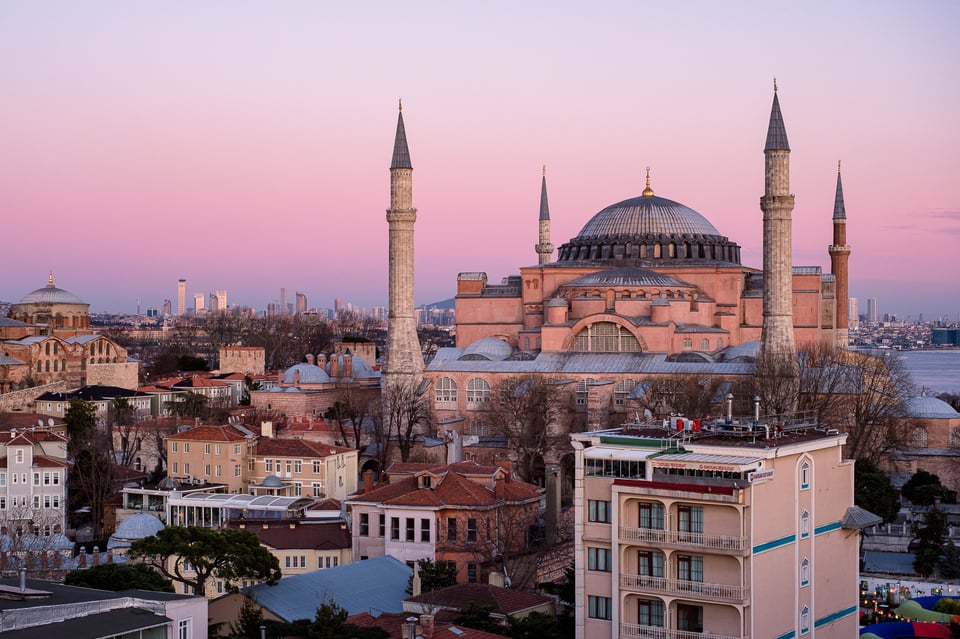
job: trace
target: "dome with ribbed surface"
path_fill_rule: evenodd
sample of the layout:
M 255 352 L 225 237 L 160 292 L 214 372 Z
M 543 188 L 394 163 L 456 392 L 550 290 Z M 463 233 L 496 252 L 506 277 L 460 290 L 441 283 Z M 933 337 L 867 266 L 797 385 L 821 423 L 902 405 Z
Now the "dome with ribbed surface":
M 905 405 L 906 412 L 910 417 L 928 419 L 953 419 L 960 418 L 960 414 L 948 403 L 938 398 L 924 395 L 913 397 L 906 400 Z
M 689 285 L 680 282 L 672 277 L 637 267 L 622 267 L 620 268 L 601 270 L 576 279 L 564 285 L 566 288 L 585 287 L 626 287 L 647 286 L 670 287 L 689 287 Z
M 42 287 L 30 292 L 21 299 L 17 304 L 87 304 L 78 297 L 70 292 L 55 286 L 51 275 L 46 286 Z
M 700 213 L 678 202 L 654 195 L 648 187 L 643 195 L 618 202 L 603 209 L 592 217 L 577 235 L 559 249 L 557 265 L 612 263 L 644 266 L 716 263 L 740 263 L 739 246 L 724 236 Z
M 283 384 L 292 384 L 299 383 L 303 384 L 318 383 L 329 383 L 331 379 L 324 369 L 313 364 L 305 363 L 299 363 L 286 370 L 283 376 Z
M 145 513 L 136 513 L 124 519 L 117 527 L 116 531 L 109 539 L 107 545 L 108 549 L 128 547 L 134 541 L 155 535 L 166 526 L 157 516 Z

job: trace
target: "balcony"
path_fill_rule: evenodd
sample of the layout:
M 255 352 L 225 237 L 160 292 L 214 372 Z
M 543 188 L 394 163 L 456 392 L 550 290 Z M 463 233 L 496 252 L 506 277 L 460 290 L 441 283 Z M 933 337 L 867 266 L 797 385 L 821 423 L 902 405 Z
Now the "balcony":
M 662 627 L 644 625 L 620 623 L 620 639 L 631 639 L 635 638 L 650 639 L 749 639 L 749 636 L 738 636 L 721 635 L 714 633 L 705 633 L 670 629 Z
M 743 554 L 749 547 L 746 537 L 720 535 L 708 535 L 701 533 L 696 533 L 647 528 L 635 528 L 621 527 L 619 531 L 621 541 L 638 542 L 657 545 L 662 547 L 683 548 L 694 548 L 704 551 L 737 555 Z
M 634 591 L 662 595 L 669 595 L 695 598 L 699 600 L 742 605 L 748 602 L 749 596 L 749 587 L 658 577 L 640 575 L 620 574 L 620 587 Z

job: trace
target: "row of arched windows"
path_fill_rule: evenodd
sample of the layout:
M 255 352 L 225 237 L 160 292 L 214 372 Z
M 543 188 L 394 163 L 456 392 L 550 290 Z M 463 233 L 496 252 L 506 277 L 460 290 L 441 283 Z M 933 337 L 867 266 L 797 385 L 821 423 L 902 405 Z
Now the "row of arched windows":
M 67 371 L 67 363 L 66 359 L 45 359 L 47 360 L 37 361 L 36 368 L 38 373 L 43 372 L 54 372 Z M 51 360 L 52 362 L 52 371 L 51 370 Z
M 468 380 L 466 388 L 466 400 L 469 405 L 477 406 L 483 404 L 488 403 L 490 399 L 490 386 L 487 381 L 478 377 Z M 442 377 L 435 381 L 435 402 L 438 404 L 456 404 L 458 397 L 458 387 L 456 381 L 448 377 Z

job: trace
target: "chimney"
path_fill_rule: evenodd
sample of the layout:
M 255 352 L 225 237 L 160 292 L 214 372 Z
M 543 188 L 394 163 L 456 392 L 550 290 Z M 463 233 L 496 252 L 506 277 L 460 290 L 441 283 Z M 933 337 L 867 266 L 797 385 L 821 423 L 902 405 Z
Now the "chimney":
M 18 570 L 19 582 L 19 587 L 21 592 L 24 592 L 26 589 L 26 569 L 21 568 Z
M 194 418 L 194 427 L 199 427 L 201 424 L 201 419 L 199 416 Z
M 432 639 L 434 632 L 434 615 L 430 614 L 421 614 L 420 619 L 421 631 L 423 639 Z
M 503 588 L 505 586 L 504 573 L 497 571 L 491 571 L 488 576 L 488 583 L 492 586 Z
M 363 492 L 365 493 L 369 492 L 373 489 L 374 485 L 374 474 L 372 470 L 368 470 L 364 472 L 363 479 Z
M 293 374 L 293 384 L 295 385 L 299 385 L 300 381 L 300 372 L 299 370 L 295 370 Z
M 100 561 L 100 555 L 98 546 L 93 546 L 93 560 L 92 565 L 95 567 L 99 565 Z
M 348 353 L 343 356 L 343 377 L 352 377 L 352 355 Z
M 305 356 L 306 362 L 311 365 L 315 365 L 315 358 L 313 354 L 306 354 Z
M 502 459 L 495 462 L 496 466 L 504 470 L 505 472 L 505 480 L 508 482 L 512 479 L 512 461 Z
M 340 377 L 339 368 L 339 356 L 333 354 L 330 358 L 330 365 L 329 376 L 334 379 Z
M 495 480 L 494 492 L 497 500 L 504 499 L 505 495 L 504 485 L 507 480 L 503 478 L 498 476 Z
M 261 433 L 263 437 L 271 438 L 274 436 L 273 431 L 273 425 L 272 421 L 261 421 Z
M 325 369 L 327 362 L 327 356 L 321 353 L 317 355 L 317 366 L 321 368 Z
M 86 549 L 84 545 L 80 550 L 78 554 L 78 568 L 86 568 L 87 565 Z

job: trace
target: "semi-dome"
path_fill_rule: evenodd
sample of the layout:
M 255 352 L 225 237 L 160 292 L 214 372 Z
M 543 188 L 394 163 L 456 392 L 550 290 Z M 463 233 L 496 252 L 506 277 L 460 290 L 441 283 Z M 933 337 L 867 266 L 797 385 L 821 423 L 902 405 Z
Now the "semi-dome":
M 155 535 L 166 526 L 158 517 L 145 513 L 136 513 L 122 520 L 115 531 L 108 541 L 107 548 L 127 547 L 134 541 Z
M 576 279 L 564 285 L 566 287 L 630 287 L 643 286 L 648 287 L 652 286 L 661 287 L 689 287 L 690 285 L 681 282 L 669 276 L 633 266 L 601 270 Z
M 920 395 L 922 396 L 912 397 L 905 401 L 905 408 L 907 415 L 914 418 L 929 419 L 953 419 L 960 418 L 960 414 L 951 405 L 944 401 L 935 397 Z
M 52 274 L 46 286 L 42 287 L 30 292 L 21 299 L 17 304 L 86 304 L 80 298 L 66 290 L 54 286 Z
M 262 483 L 262 487 L 267 488 L 280 488 L 284 486 L 281 479 L 273 475 L 270 475 L 265 478 Z
M 678 202 L 654 195 L 648 184 L 643 194 L 608 206 L 593 216 L 584 226 L 578 235 L 559 248 L 557 263 L 565 264 L 574 262 L 591 264 L 609 262 L 623 264 L 650 265 L 698 263 L 740 263 L 739 246 L 724 236 L 700 213 Z
M 505 359 L 512 355 L 514 350 L 506 341 L 493 337 L 486 337 L 478 340 L 472 343 L 465 348 L 462 355 L 457 359 L 462 360 L 479 360 L 500 361 Z

